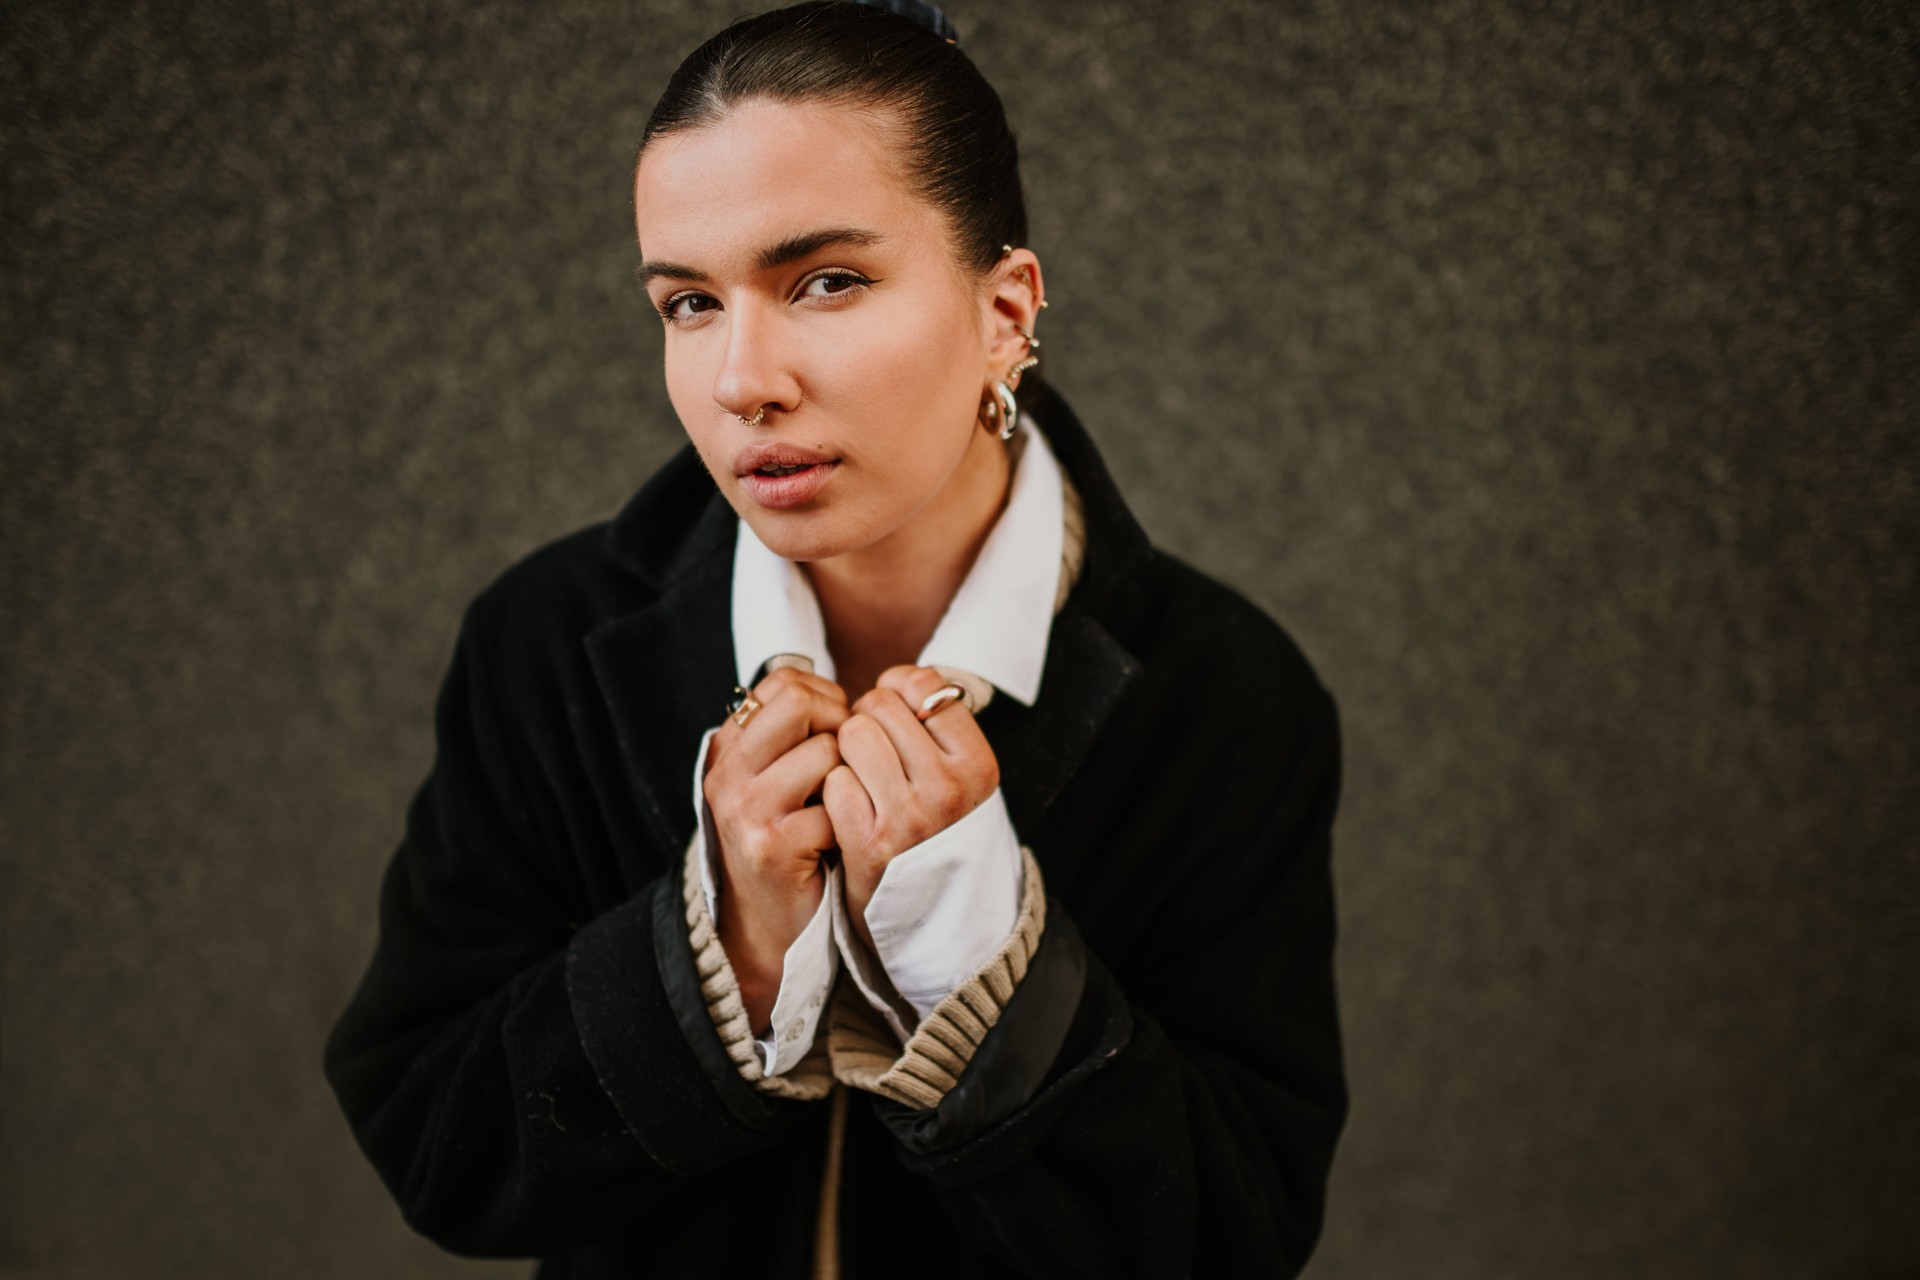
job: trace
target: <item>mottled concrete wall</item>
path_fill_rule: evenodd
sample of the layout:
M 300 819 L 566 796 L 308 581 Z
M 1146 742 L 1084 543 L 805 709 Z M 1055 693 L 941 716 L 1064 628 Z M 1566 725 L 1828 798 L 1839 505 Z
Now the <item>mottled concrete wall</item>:
M 1046 352 L 1154 536 L 1257 598 L 1296 632 L 1344 704 L 1351 762 L 1340 840 L 1344 983 L 1356 1106 L 1317 1277 L 1897 1277 L 1920 1269 L 1916 965 L 1916 554 L 1917 34 L 1911 5 L 1329 5 L 977 0 L 955 15 L 1020 128 L 1051 295 Z M 5 242 L 0 518 L 4 672 L 4 1053 L 0 1057 L 0 1268 L 15 1276 L 400 1276 L 475 1272 L 409 1237 L 352 1143 L 318 1072 L 319 1044 L 369 952 L 375 882 L 430 750 L 428 710 L 461 604 L 510 558 L 610 510 L 677 445 L 652 318 L 632 283 L 626 163 L 670 67 L 733 6 L 358 2 L 326 5 L 15 5 L 0 23 Z

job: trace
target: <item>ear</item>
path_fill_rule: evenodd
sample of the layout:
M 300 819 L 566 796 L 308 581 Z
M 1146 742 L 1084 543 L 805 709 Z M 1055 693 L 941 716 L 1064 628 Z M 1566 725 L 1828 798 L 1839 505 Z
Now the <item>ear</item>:
M 1044 282 L 1038 257 L 1024 246 L 1004 255 L 990 273 L 982 300 L 982 317 L 987 330 L 987 367 L 983 372 L 988 383 L 1006 378 L 1011 367 L 1031 354 L 1027 334 L 1033 334 L 1036 348 L 1039 337 L 1034 328 L 1044 305 Z

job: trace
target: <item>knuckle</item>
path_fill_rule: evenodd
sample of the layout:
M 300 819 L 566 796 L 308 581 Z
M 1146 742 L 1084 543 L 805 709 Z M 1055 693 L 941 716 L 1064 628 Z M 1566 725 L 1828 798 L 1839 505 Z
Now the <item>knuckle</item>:
M 956 778 L 946 777 L 931 783 L 926 789 L 929 808 L 948 825 L 963 814 L 967 803 L 966 790 Z
M 755 690 L 755 696 L 765 703 L 800 682 L 800 673 L 793 667 L 782 667 L 775 670 L 762 680 Z
M 742 833 L 739 843 L 742 862 L 746 867 L 757 870 L 765 868 L 773 859 L 777 851 L 777 843 L 771 830 L 765 827 L 755 826 Z

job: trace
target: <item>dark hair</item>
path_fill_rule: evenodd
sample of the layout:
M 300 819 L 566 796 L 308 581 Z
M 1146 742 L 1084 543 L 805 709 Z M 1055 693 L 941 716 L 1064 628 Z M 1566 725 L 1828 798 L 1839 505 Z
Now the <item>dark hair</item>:
M 984 273 L 1001 257 L 1003 245 L 1024 246 L 1027 230 L 1016 143 L 997 95 L 955 41 L 896 13 L 842 0 L 815 0 L 736 21 L 690 54 L 673 75 L 647 123 L 635 162 L 656 136 L 716 121 L 734 107 L 752 100 L 842 103 L 891 111 L 900 123 L 907 176 L 919 194 L 944 213 L 953 232 L 960 262 Z

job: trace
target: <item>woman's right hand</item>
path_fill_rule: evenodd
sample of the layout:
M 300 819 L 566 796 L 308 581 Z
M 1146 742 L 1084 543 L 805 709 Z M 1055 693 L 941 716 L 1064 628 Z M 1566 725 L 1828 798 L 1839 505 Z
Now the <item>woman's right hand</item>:
M 710 742 L 703 791 L 719 837 L 722 871 L 717 930 L 736 977 L 754 1034 L 765 1034 L 779 989 L 786 950 L 815 915 L 826 886 L 820 856 L 837 842 L 826 808 L 818 800 L 826 775 L 842 763 L 835 732 L 850 714 L 845 690 L 823 676 L 783 667 L 766 676 L 752 691 L 761 704 L 742 729 L 729 718 Z

